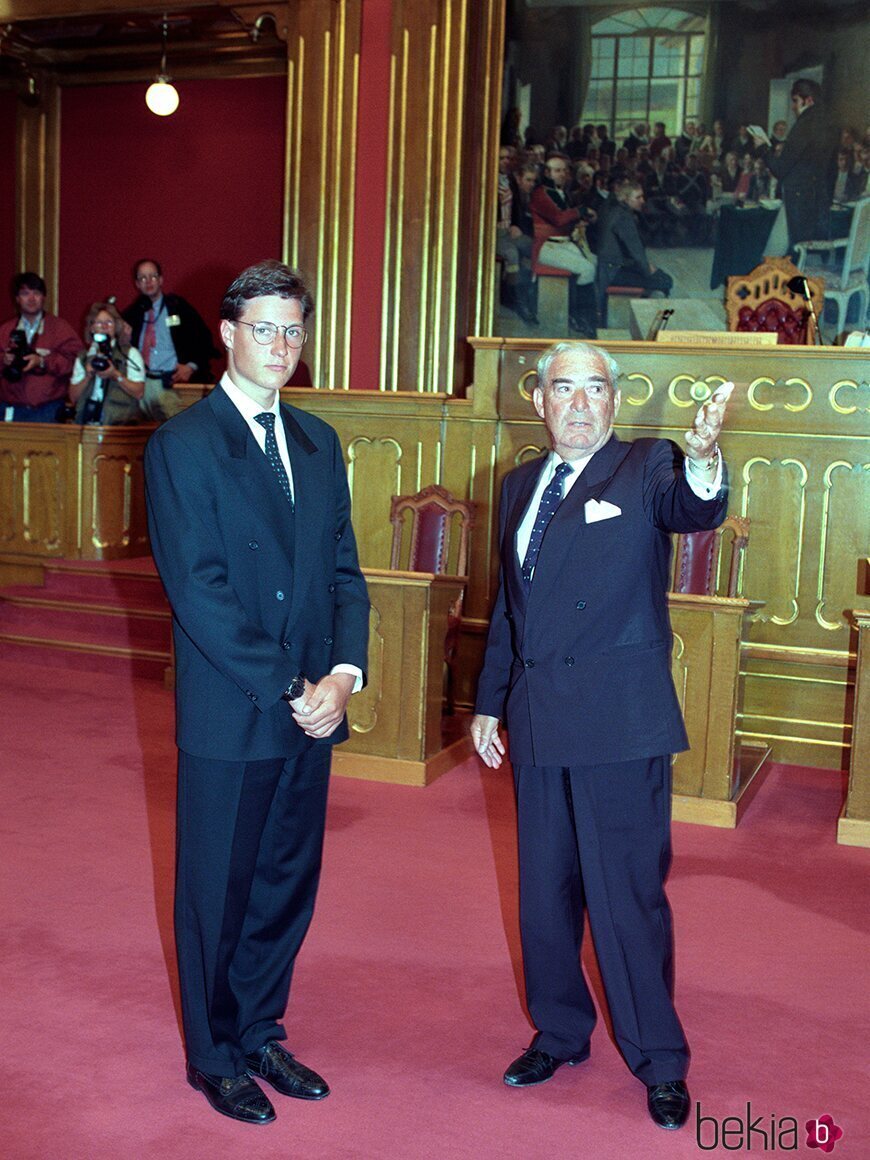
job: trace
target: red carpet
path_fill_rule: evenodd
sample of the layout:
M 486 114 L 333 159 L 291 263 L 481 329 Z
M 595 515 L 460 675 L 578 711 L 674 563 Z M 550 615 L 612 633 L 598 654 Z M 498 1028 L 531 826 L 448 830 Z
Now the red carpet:
M 313 1106 L 275 1096 L 280 1119 L 271 1126 L 249 1129 L 218 1116 L 185 1083 L 174 1001 L 170 916 L 174 775 L 170 697 L 157 682 L 8 662 L 3 672 L 4 748 L 0 827 L 4 876 L 2 998 L 5 1065 L 0 1148 L 12 1160 L 233 1160 L 251 1155 L 286 1160 L 415 1160 L 419 1157 L 519 1160 L 537 1156 L 615 1160 L 699 1156 L 694 1120 L 680 1133 L 664 1133 L 647 1121 L 643 1088 L 629 1075 L 600 1023 L 589 1064 L 560 1071 L 548 1085 L 521 1093 L 504 1088 L 500 1073 L 531 1037 L 517 994 L 511 781 L 469 761 L 426 790 L 334 779 L 324 876 L 315 922 L 299 962 L 288 1020 L 290 1047 L 329 1078 L 334 1094 Z M 806 1155 L 804 1121 L 828 1113 L 844 1130 L 836 1156 L 870 1156 L 867 1074 L 867 851 L 835 845 L 843 782 L 837 773 L 774 767 L 737 832 L 675 824 L 675 859 L 670 885 L 677 935 L 678 1004 L 695 1054 L 689 1083 L 705 1117 L 762 1117 L 751 1140 L 753 1154 L 773 1150 L 770 1129 L 791 1115 L 798 1121 L 798 1149 Z M 734 1120 L 728 1149 L 740 1148 Z

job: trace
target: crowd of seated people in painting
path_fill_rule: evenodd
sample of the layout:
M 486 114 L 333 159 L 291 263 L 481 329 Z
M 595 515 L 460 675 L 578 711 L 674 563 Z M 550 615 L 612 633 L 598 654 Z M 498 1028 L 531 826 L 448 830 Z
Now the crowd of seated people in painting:
M 786 121 L 774 122 L 763 145 L 745 123 L 732 127 L 717 119 L 710 126 L 689 120 L 676 132 L 664 123 L 637 123 L 614 140 L 607 125 L 557 126 L 541 138 L 531 126 L 521 138 L 512 133 L 508 118 L 499 153 L 499 196 L 496 252 L 501 264 L 501 306 L 516 312 L 525 322 L 537 326 L 536 265 L 567 270 L 571 276 L 568 293 L 569 329 L 591 338 L 596 325 L 606 325 L 606 266 L 617 281 L 636 285 L 648 295 L 669 294 L 671 278 L 649 262 L 644 247 L 660 248 L 712 246 L 718 212 L 726 205 L 777 207 L 783 195 L 779 182 L 772 171 L 789 135 Z M 844 127 L 830 139 L 830 206 L 853 203 L 870 193 L 870 127 L 862 136 L 855 128 Z M 615 211 L 623 235 L 635 227 L 638 237 L 630 254 L 621 238 L 624 263 L 617 274 L 608 216 Z M 601 243 L 608 247 L 606 264 L 601 261 Z

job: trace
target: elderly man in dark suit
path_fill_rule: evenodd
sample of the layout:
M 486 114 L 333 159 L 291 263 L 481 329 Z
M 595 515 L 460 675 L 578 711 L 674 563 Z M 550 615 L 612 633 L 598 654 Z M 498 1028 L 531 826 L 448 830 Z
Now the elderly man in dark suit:
M 726 513 L 726 476 L 717 441 L 731 384 L 721 386 L 697 414 L 684 454 L 667 439 L 618 440 L 612 429 L 620 404 L 616 366 L 606 352 L 582 343 L 559 343 L 540 357 L 533 400 L 552 440 L 553 452 L 515 468 L 503 483 L 500 514 L 501 579 L 492 617 L 472 728 L 476 749 L 486 764 L 497 769 L 506 753 L 497 726 L 506 721 L 517 796 L 521 931 L 528 1007 L 538 1032 L 531 1045 L 504 1073 L 508 1086 L 525 1087 L 547 1081 L 563 1063 L 577 1064 L 588 1058 L 596 1011 L 580 965 L 584 906 L 589 918 L 617 1043 L 631 1071 L 647 1086 L 648 1112 L 659 1127 L 680 1128 L 688 1116 L 690 1100 L 685 1082 L 689 1052 L 673 1003 L 671 915 L 663 887 L 670 860 L 671 755 L 688 743 L 670 672 L 671 634 L 666 601 L 671 533 L 715 528 Z
M 316 1101 L 330 1093 L 326 1082 L 280 1045 L 293 965 L 311 919 L 319 877 L 332 743 L 346 739 L 345 707 L 352 691 L 362 686 L 367 651 L 368 599 L 356 552 L 343 456 L 335 431 L 320 419 L 280 403 L 279 393 L 298 363 L 313 302 L 299 274 L 278 262 L 266 261 L 244 271 L 230 286 L 221 305 L 221 333 L 227 352 L 227 372 L 212 393 L 156 430 L 148 444 L 145 463 L 150 535 L 154 557 L 171 603 L 177 664 L 178 846 L 175 918 L 188 1079 L 220 1113 L 245 1123 L 268 1123 L 276 1117 L 271 1103 L 252 1077 L 257 1075 L 285 1095 Z

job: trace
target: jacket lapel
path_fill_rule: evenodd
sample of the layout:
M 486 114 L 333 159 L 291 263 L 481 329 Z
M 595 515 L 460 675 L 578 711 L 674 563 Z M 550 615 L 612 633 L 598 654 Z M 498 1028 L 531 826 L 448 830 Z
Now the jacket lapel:
M 622 444 L 614 433 L 606 445 L 594 454 L 567 496 L 559 506 L 546 531 L 535 571 L 530 595 L 537 602 L 548 597 L 549 590 L 559 579 L 572 552 L 576 550 L 576 541 L 586 523 L 585 516 L 585 505 L 589 499 L 599 499 L 606 490 L 620 465 L 630 450 L 631 444 Z
M 548 456 L 546 453 L 542 458 L 531 461 L 526 465 L 527 469 L 521 478 L 516 496 L 512 500 L 506 524 L 502 552 L 502 564 L 504 571 L 505 582 L 510 588 L 513 601 L 525 603 L 526 597 L 525 587 L 522 580 L 521 564 L 518 558 L 516 541 L 518 529 L 525 515 Z
M 293 535 L 282 535 L 282 529 L 293 515 L 273 469 L 257 444 L 245 420 L 221 387 L 217 385 L 207 397 L 223 437 L 225 451 L 224 466 L 259 525 L 264 524 L 274 532 L 286 554 L 289 565 L 294 566 Z M 291 449 L 291 463 L 296 487 L 296 470 Z
M 334 486 L 330 477 L 328 457 L 306 434 L 288 406 L 282 404 L 280 408 L 293 475 L 295 518 L 295 547 L 293 563 L 294 571 L 291 603 L 288 613 L 288 623 L 293 623 L 302 609 L 315 564 L 324 564 L 316 548 L 321 542 L 324 522 L 331 510 L 331 504 L 323 501 L 325 496 L 332 496 Z

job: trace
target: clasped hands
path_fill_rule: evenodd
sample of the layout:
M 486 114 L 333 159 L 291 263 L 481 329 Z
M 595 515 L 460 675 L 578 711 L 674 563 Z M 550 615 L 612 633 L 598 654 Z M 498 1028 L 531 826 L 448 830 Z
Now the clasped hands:
M 340 672 L 324 676 L 316 685 L 306 679 L 304 694 L 290 703 L 294 720 L 307 736 L 320 740 L 331 735 L 343 719 L 348 701 L 355 683 L 354 674 Z

